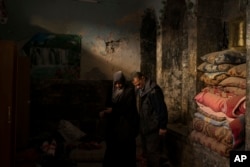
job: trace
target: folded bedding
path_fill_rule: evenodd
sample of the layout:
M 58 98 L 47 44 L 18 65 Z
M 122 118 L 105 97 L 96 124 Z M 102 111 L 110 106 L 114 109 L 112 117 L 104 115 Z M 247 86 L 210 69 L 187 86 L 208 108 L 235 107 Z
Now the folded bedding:
M 221 112 L 216 112 L 213 110 L 211 108 L 199 103 L 196 104 L 198 104 L 198 108 L 197 111 L 204 115 L 208 117 L 219 121 L 223 119 L 225 119 L 229 122 L 233 121 L 235 119 L 233 118 L 228 117 L 225 113 Z
M 242 115 L 230 122 L 225 126 L 216 126 L 212 124 L 210 123 L 212 122 L 207 122 L 203 119 L 196 117 L 193 120 L 193 129 L 197 131 L 198 132 L 200 132 L 206 136 L 210 137 L 221 143 L 229 146 L 233 148 L 236 148 L 243 143 L 244 143 L 245 133 L 245 117 L 246 116 Z
M 222 156 L 229 157 L 229 154 L 232 149 L 233 149 L 232 146 L 229 146 L 219 142 L 213 138 L 211 137 L 209 137 L 202 133 L 195 130 L 193 130 L 190 135 L 190 139 L 195 142 L 200 144 L 213 151 L 216 152 Z
M 247 70 L 246 63 L 242 63 L 244 64 L 235 65 L 228 70 L 227 73 L 228 75 L 238 77 L 246 78 L 247 76 Z
M 233 137 L 234 141 L 233 139 L 233 144 L 234 148 L 238 147 L 239 146 L 245 142 L 245 115 L 241 115 L 235 119 L 233 119 L 235 120 L 229 123 L 229 128 L 231 129 Z
M 213 111 L 217 112 L 221 112 L 221 110 L 223 106 L 227 99 L 228 98 L 221 97 L 215 94 L 208 92 L 202 92 L 198 93 L 195 97 L 196 102 L 200 103 L 211 108 Z
M 246 89 L 241 88 L 233 86 L 226 86 L 222 88 L 224 89 L 223 90 L 226 92 L 236 95 L 246 95 Z
M 221 143 L 228 146 L 233 147 L 233 136 L 231 131 L 228 127 L 224 126 L 216 126 L 209 123 L 203 120 L 198 118 L 194 118 L 193 121 L 193 128 L 198 132 L 200 132 L 205 135 L 212 138 Z
M 235 118 L 239 116 L 240 115 L 245 114 L 246 110 L 246 96 L 244 95 L 237 95 L 226 97 L 222 97 L 212 93 L 204 91 L 202 91 L 196 95 L 195 98 L 194 98 L 197 104 L 198 105 L 202 105 L 208 107 L 214 111 L 215 112 L 221 112 L 225 113 L 227 117 L 231 118 Z
M 226 92 L 225 87 L 219 86 L 207 86 L 200 91 L 202 92 L 209 92 L 216 95 L 221 97 L 228 98 L 235 95 L 236 94 L 229 92 L 231 91 L 227 91 Z
M 214 73 L 203 73 L 203 74 L 200 78 L 200 80 L 204 82 L 206 85 L 210 85 L 213 86 L 217 85 L 222 81 L 228 77 L 229 76 L 225 73 L 221 72 L 216 72 Z
M 226 119 L 222 121 L 218 121 L 210 117 L 213 117 L 211 116 L 209 117 L 202 114 L 198 112 L 197 111 L 194 115 L 195 117 L 201 119 L 202 121 L 206 121 L 205 122 L 215 126 L 223 126 L 228 127 L 228 123 L 229 123 Z
M 227 99 L 222 108 L 222 112 L 224 112 L 228 117 L 235 118 L 243 114 L 245 114 L 246 110 L 246 96 L 244 95 L 236 95 L 238 96 L 233 96 Z

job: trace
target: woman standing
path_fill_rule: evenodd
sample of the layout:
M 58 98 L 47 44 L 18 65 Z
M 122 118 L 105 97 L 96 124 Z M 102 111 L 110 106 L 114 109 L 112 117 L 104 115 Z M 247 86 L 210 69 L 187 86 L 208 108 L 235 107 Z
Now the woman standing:
M 138 113 L 136 107 L 136 102 L 134 88 L 127 85 L 123 72 L 119 71 L 115 73 L 114 72 L 113 81 L 112 106 L 105 110 L 100 113 L 100 116 L 106 118 L 106 138 L 105 136 L 106 144 L 106 149 L 103 163 L 103 167 L 110 167 L 114 166 L 125 167 L 136 167 L 136 137 L 138 133 L 139 120 Z

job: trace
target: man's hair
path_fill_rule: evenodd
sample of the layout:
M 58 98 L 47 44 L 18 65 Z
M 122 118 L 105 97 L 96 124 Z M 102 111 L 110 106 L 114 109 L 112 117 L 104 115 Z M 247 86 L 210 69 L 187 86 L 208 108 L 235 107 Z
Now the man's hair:
M 146 76 L 141 72 L 135 72 L 131 74 L 131 78 L 133 79 L 134 78 L 138 78 L 140 79 Z

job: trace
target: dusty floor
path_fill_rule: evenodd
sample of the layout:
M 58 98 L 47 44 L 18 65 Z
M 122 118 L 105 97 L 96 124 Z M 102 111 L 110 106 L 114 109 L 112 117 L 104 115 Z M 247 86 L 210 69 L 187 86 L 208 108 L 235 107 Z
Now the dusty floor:
M 100 163 L 79 163 L 78 162 L 77 167 L 102 167 L 102 164 Z

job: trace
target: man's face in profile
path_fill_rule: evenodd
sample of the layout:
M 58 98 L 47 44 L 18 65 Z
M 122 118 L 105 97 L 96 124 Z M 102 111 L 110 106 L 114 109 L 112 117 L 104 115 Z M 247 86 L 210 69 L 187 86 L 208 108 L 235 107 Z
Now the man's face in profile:
M 142 89 L 144 87 L 145 83 L 145 79 L 143 76 L 142 78 L 134 77 L 132 81 L 132 82 L 136 89 Z

